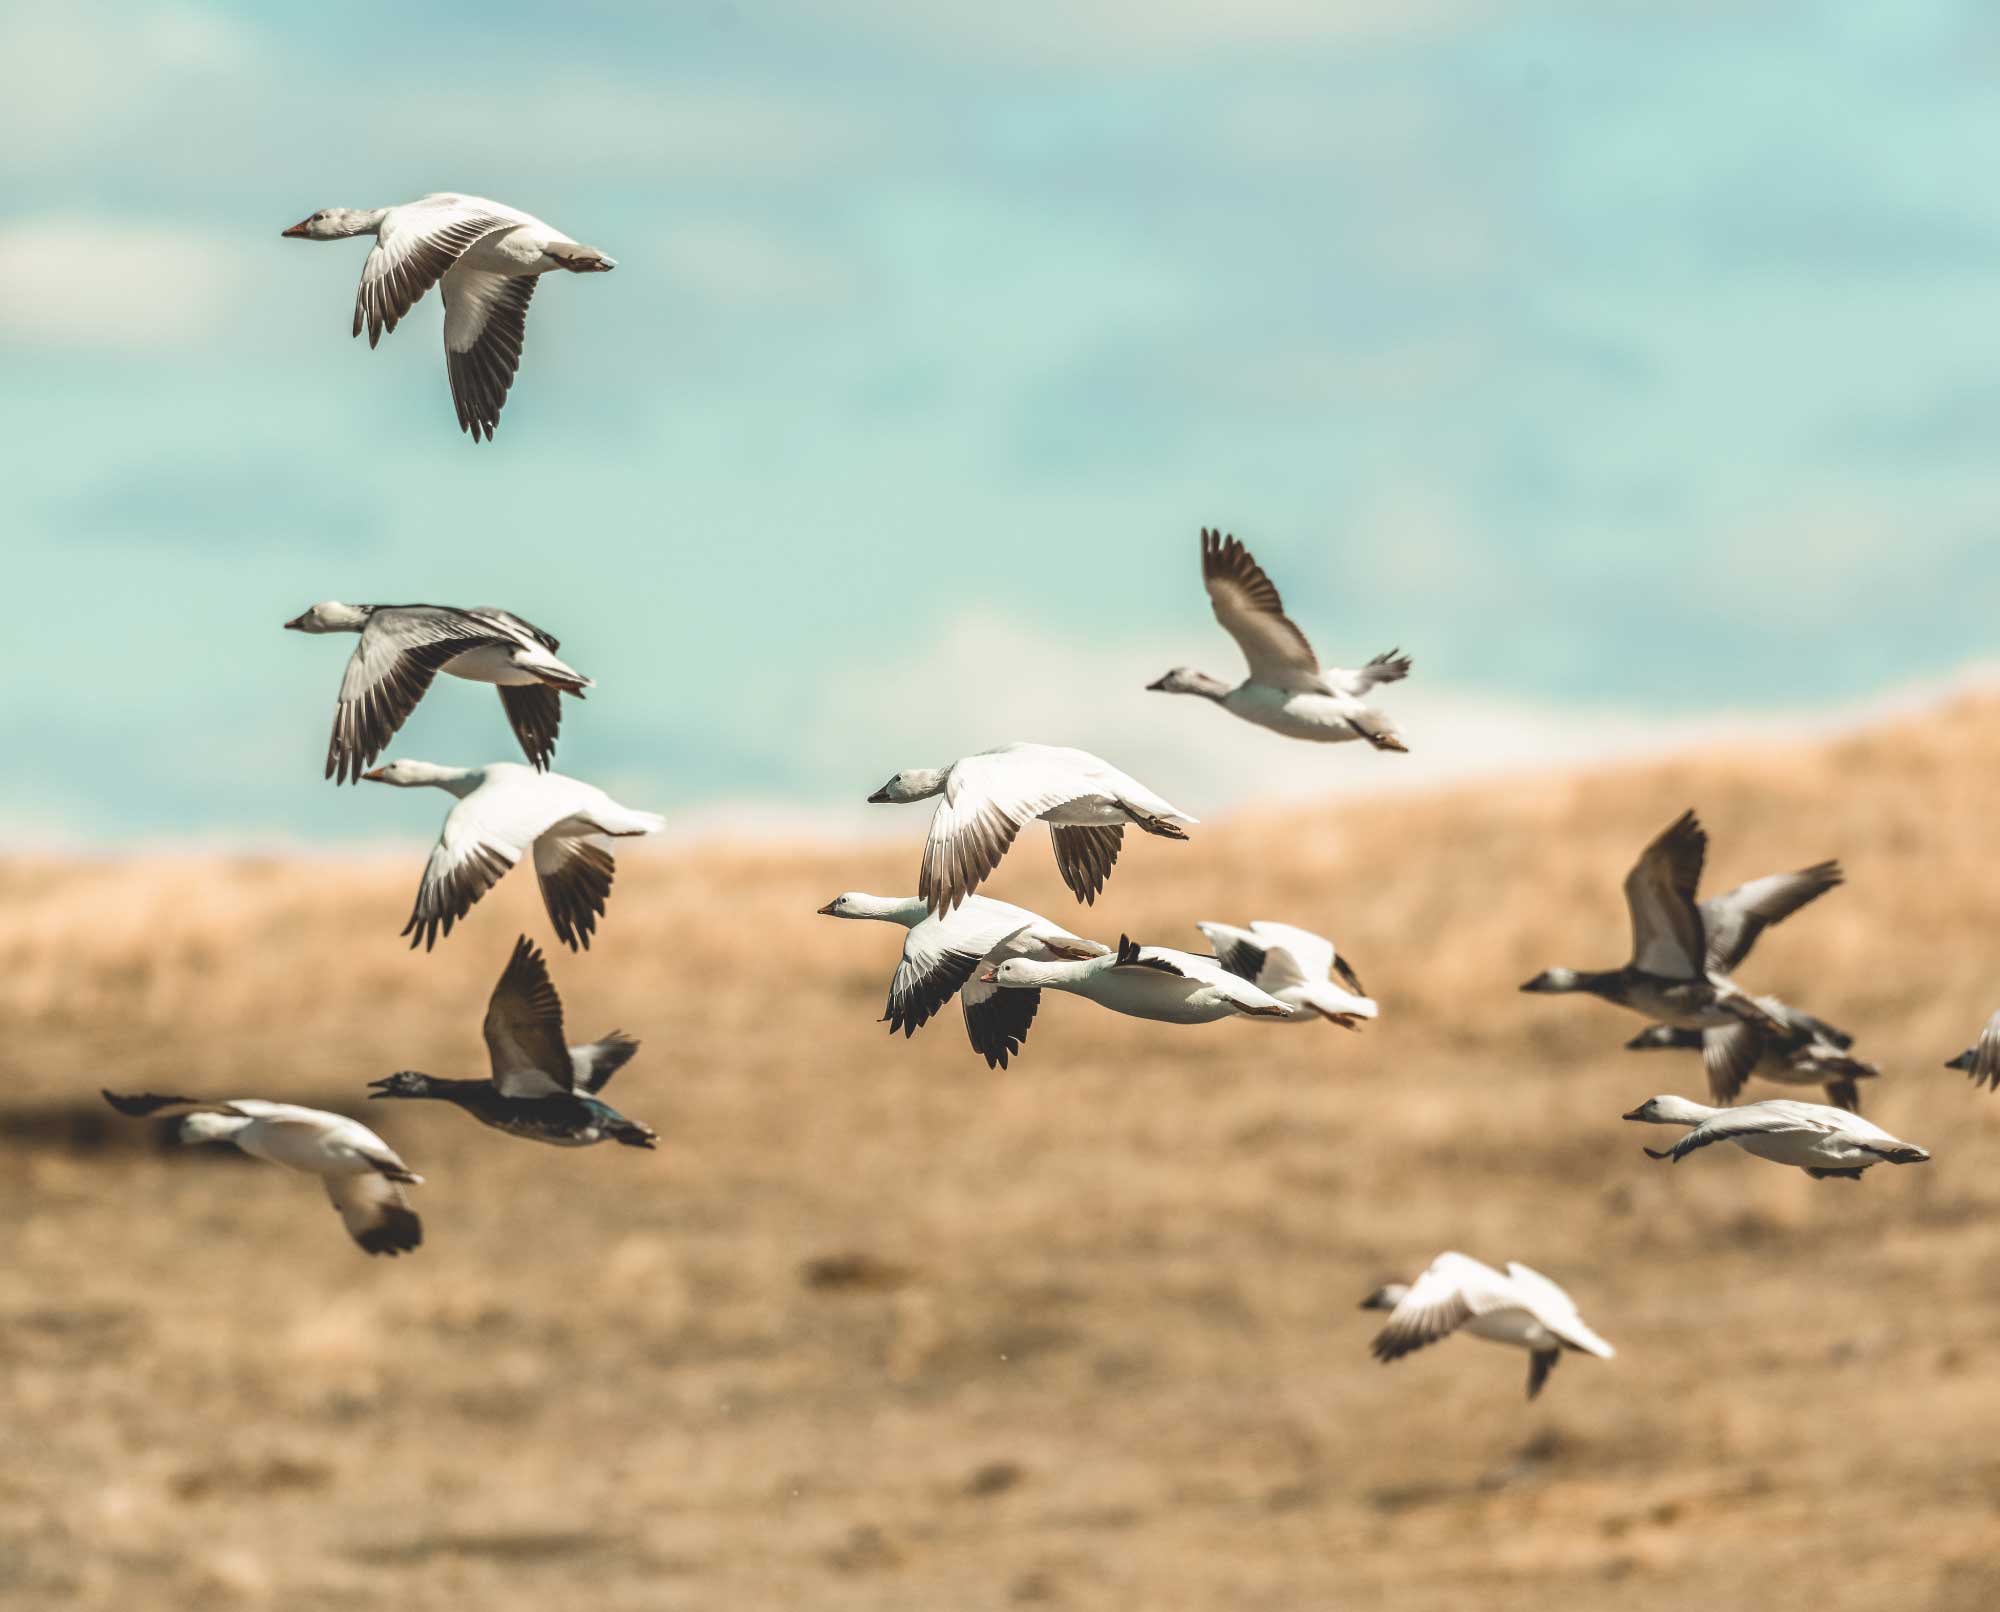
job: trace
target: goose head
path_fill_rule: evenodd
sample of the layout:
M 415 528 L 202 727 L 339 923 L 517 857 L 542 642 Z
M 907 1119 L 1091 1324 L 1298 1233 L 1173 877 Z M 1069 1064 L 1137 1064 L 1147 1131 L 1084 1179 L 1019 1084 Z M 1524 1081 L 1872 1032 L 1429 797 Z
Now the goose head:
M 1219 700 L 1230 692 L 1229 686 L 1211 675 L 1190 667 L 1176 667 L 1147 686 L 1149 691 L 1155 691 L 1194 695 Z
M 362 779 L 404 788 L 453 783 L 465 777 L 467 770 L 414 760 L 396 760 L 361 774 Z
M 1545 970 L 1520 986 L 1519 990 L 1526 993 L 1547 994 L 1557 994 L 1573 992 L 1587 988 L 1581 974 L 1576 970 L 1558 967 Z
M 1700 1031 L 1684 1032 L 1671 1025 L 1654 1024 L 1641 1031 L 1625 1043 L 1625 1050 L 1665 1050 L 1684 1049 L 1699 1050 L 1701 1046 Z M 1682 1040 L 1684 1034 L 1690 1039 Z
M 284 624 L 285 629 L 317 634 L 345 631 L 360 631 L 367 623 L 370 613 L 367 608 L 329 600 L 317 604 Z
M 421 1072 L 405 1070 L 369 1083 L 371 1100 L 381 1098 L 423 1098 L 431 1095 L 431 1077 Z
M 1638 1107 L 1622 1116 L 1627 1121 L 1656 1124 L 1697 1125 L 1718 1111 L 1676 1095 L 1660 1095 L 1649 1099 Z
M 856 891 L 844 892 L 816 911 L 820 915 L 851 919 L 884 919 L 913 924 L 928 914 L 927 904 L 919 897 L 891 898 Z
M 372 233 L 380 226 L 382 210 L 367 211 L 339 208 L 328 208 L 320 210 L 281 232 L 281 237 L 325 241 Z
M 879 789 L 868 797 L 869 803 L 908 803 L 937 794 L 945 787 L 946 769 L 906 769 L 895 774 Z
M 1410 1289 L 1406 1284 L 1390 1283 L 1378 1288 L 1368 1295 L 1358 1307 L 1363 1310 L 1393 1310 Z
M 1948 1062 L 1943 1066 L 1950 1070 L 1969 1071 L 1973 1069 L 1976 1061 L 1977 1048 L 1966 1050 Z

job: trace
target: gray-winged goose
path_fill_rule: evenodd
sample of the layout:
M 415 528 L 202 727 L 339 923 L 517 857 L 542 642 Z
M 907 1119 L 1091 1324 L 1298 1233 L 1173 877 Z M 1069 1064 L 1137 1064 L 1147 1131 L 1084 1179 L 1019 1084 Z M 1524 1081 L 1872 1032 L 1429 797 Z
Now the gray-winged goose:
M 1039 962 L 1017 957 L 980 970 L 978 981 L 1012 991 L 1059 990 L 1079 995 L 1120 1014 L 1164 1022 L 1194 1024 L 1237 1016 L 1287 1018 L 1296 1010 L 1220 966 L 1214 959 L 1166 948 L 1141 947 L 1122 936 L 1115 952 L 1083 962 Z
M 1643 1149 L 1651 1158 L 1678 1162 L 1693 1151 L 1721 1142 L 1732 1142 L 1755 1157 L 1802 1169 L 1809 1177 L 1859 1179 L 1864 1170 L 1882 1162 L 1901 1164 L 1925 1162 L 1931 1157 L 1924 1148 L 1902 1141 L 1851 1111 L 1779 1098 L 1730 1108 L 1703 1105 L 1675 1095 L 1656 1096 L 1622 1117 L 1628 1121 L 1689 1126 L 1688 1133 L 1666 1151 Z
M 368 1254 L 392 1256 L 418 1248 L 423 1238 L 420 1219 L 409 1207 L 401 1187 L 422 1182 L 383 1139 L 357 1120 L 317 1109 L 255 1099 L 206 1100 L 149 1094 L 120 1095 L 106 1090 L 101 1094 L 120 1114 L 180 1118 L 179 1139 L 185 1143 L 226 1142 L 257 1158 L 322 1178 L 329 1197 L 353 1240 Z
M 1103 944 L 1079 937 L 1026 909 L 974 894 L 949 913 L 933 914 L 921 897 L 894 898 L 847 891 L 818 910 L 821 915 L 898 923 L 907 930 L 883 1017 L 893 1035 L 898 1029 L 908 1038 L 957 993 L 971 1046 L 993 1067 L 1004 1068 L 1023 1046 L 1040 1002 L 1038 990 L 1005 990 L 973 976 L 982 964 L 1019 956 L 1039 961 L 1081 960 L 1109 953 Z
M 372 348 L 434 284 L 442 283 L 447 371 L 459 425 L 475 442 L 491 438 L 520 362 L 528 308 L 539 276 L 547 272 L 600 273 L 616 267 L 615 259 L 577 242 L 532 215 L 486 198 L 436 192 L 413 202 L 377 209 L 324 208 L 282 232 L 283 237 L 325 241 L 372 235 L 376 240 L 365 262 L 354 309 L 352 334 L 358 338 L 365 323 Z
M 1996 1012 L 1987 1022 L 1975 1045 L 1947 1063 L 1945 1067 L 1967 1072 L 1975 1086 L 1984 1086 L 1993 1090 L 2000 1090 L 2000 1012 Z
M 1858 1080 L 1878 1078 L 1880 1068 L 1851 1054 L 1852 1036 L 1769 995 L 1755 998 L 1766 1014 L 1786 1028 L 1780 1035 L 1745 1020 L 1700 1031 L 1653 1024 L 1626 1044 L 1628 1050 L 1674 1049 L 1701 1052 L 1714 1102 L 1725 1105 L 1735 1102 L 1746 1079 L 1753 1077 L 1781 1084 L 1823 1086 L 1829 1104 L 1859 1113 Z
M 1248 665 L 1248 678 L 1234 687 L 1195 668 L 1177 667 L 1148 686 L 1151 690 L 1207 697 L 1238 717 L 1289 737 L 1321 742 L 1364 739 L 1378 749 L 1402 753 L 1407 749 L 1388 716 L 1364 701 L 1371 689 L 1407 677 L 1412 662 L 1395 649 L 1378 656 L 1359 669 L 1322 668 L 1306 636 L 1286 615 L 1277 589 L 1239 540 L 1205 528 L 1201 534 L 1202 575 L 1216 619 L 1237 642 Z
M 456 797 L 425 870 L 411 917 L 402 932 L 427 950 L 529 851 L 556 936 L 573 949 L 587 949 L 613 884 L 614 864 L 610 853 L 593 842 L 593 836 L 630 837 L 659 831 L 666 823 L 660 815 L 623 807 L 598 788 L 569 777 L 502 761 L 468 769 L 402 759 L 363 774 L 364 779 L 404 788 L 437 787 Z
M 1297 1011 L 1290 1022 L 1301 1023 L 1317 1018 L 1353 1030 L 1361 1020 L 1378 1018 L 1378 1004 L 1365 994 L 1355 970 L 1326 938 L 1288 924 L 1256 919 L 1247 930 L 1215 922 L 1198 922 L 1196 927 L 1211 941 L 1218 963 Z M 1336 972 L 1343 984 L 1332 983 Z
M 1524 1265 L 1510 1261 L 1505 1274 L 1467 1256 L 1448 1251 L 1439 1255 L 1412 1285 L 1388 1284 L 1369 1295 L 1360 1308 L 1391 1311 L 1390 1318 L 1373 1341 L 1372 1354 L 1385 1364 L 1458 1331 L 1527 1350 L 1531 1355 L 1526 1397 L 1534 1399 L 1565 1350 L 1611 1359 L 1615 1349 L 1583 1322 L 1573 1301 L 1560 1286 Z
M 1624 890 L 1632 929 L 1633 959 L 1621 968 L 1606 971 L 1546 970 L 1519 988 L 1530 993 L 1586 993 L 1681 1028 L 1698 1029 L 1749 1019 L 1780 1035 L 1783 1029 L 1759 1005 L 1710 963 L 1703 913 L 1695 901 L 1708 838 L 1691 809 L 1649 844 L 1625 879 Z
M 1164 838 L 1186 840 L 1185 827 L 1198 821 L 1097 756 L 1076 748 L 1019 742 L 963 758 L 941 769 L 903 769 L 867 799 L 872 803 L 906 803 L 942 794 L 932 817 L 921 865 L 918 893 L 933 911 L 951 911 L 993 871 L 1024 825 L 1038 819 L 1049 823 L 1058 869 L 1077 900 L 1091 904 L 1110 875 L 1127 823 Z
M 556 658 L 559 640 L 515 614 L 497 608 L 426 605 L 352 605 L 326 600 L 284 624 L 286 629 L 313 634 L 352 632 L 360 635 L 343 674 L 324 773 L 338 783 L 356 780 L 385 748 L 440 672 L 462 679 L 496 686 L 508 719 L 525 754 L 539 771 L 548 768 L 560 726 L 562 693 L 581 698 L 593 681 Z
M 580 1147 L 608 1141 L 651 1150 L 657 1137 L 653 1129 L 625 1117 L 595 1094 L 637 1050 L 637 1043 L 616 1030 L 595 1043 L 572 1048 L 566 1044 L 561 1003 L 539 949 L 521 935 L 490 998 L 482 1028 L 492 1076 L 484 1080 L 446 1079 L 403 1070 L 370 1084 L 374 1098 L 441 1100 L 457 1105 L 485 1125 L 519 1137 L 565 1147 Z

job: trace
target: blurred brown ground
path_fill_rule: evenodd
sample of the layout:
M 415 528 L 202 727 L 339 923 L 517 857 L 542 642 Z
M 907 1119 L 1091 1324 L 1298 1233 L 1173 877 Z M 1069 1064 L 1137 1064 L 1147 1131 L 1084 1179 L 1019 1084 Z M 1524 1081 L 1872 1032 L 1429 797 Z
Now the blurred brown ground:
M 1194 919 L 1284 918 L 1335 934 L 1385 1009 L 1373 1028 L 1145 1025 L 1052 993 L 1016 1068 L 990 1072 L 968 1050 L 954 1009 L 906 1043 L 876 1023 L 901 932 L 814 916 L 841 889 L 910 889 L 923 814 L 893 846 L 625 850 L 597 951 L 553 959 L 575 1040 L 621 1025 L 646 1043 L 607 1095 L 664 1134 L 660 1152 L 561 1152 L 503 1138 L 445 1107 L 364 1103 L 363 1082 L 400 1067 L 478 1074 L 483 1000 L 518 929 L 547 940 L 532 878 L 513 875 L 430 957 L 398 941 L 419 861 L 158 859 L 0 862 L 0 1415 L 0 1604 L 97 1608 L 985 1608 L 1982 1609 L 2000 1606 L 2000 1101 L 1941 1068 L 2000 1002 L 2000 706 L 1974 702 L 1845 741 L 1214 822 L 1183 847 L 1136 837 L 1094 912 L 1061 891 L 1040 829 L 1027 833 L 990 889 L 1097 933 L 1195 947 Z M 1742 977 L 1851 1028 L 1886 1072 L 1865 1107 L 1936 1162 L 1822 1184 L 1723 1149 L 1655 1166 L 1618 1114 L 1655 1091 L 1702 1092 L 1696 1060 L 1619 1050 L 1641 1021 L 1599 1003 L 1516 994 L 1542 965 L 1611 966 L 1627 954 L 1619 881 L 1638 847 L 1690 803 L 1712 830 L 1709 888 L 1838 854 L 1851 883 L 1768 937 Z M 104 1085 L 338 1102 L 376 1123 L 422 1172 L 426 1247 L 397 1262 L 361 1257 L 310 1180 L 154 1146 L 150 1127 L 95 1116 Z M 1568 1286 L 1619 1358 L 1569 1358 L 1530 1407 L 1522 1355 L 1462 1338 L 1381 1368 L 1358 1299 L 1446 1248 L 1533 1264 Z M 1301 751 L 1301 766 L 1394 766 L 1393 758 Z

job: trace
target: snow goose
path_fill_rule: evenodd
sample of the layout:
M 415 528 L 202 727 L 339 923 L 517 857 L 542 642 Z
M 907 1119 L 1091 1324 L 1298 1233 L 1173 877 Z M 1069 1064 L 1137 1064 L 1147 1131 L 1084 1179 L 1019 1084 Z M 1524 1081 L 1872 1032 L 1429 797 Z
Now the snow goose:
M 1708 838 L 1692 810 L 1684 813 L 1648 846 L 1627 876 L 1624 887 L 1633 936 L 1633 960 L 1619 969 L 1591 972 L 1560 968 L 1546 970 L 1519 988 L 1527 993 L 1587 993 L 1680 1028 L 1700 1029 L 1741 1020 L 1755 1021 L 1776 1035 L 1785 1029 L 1710 963 L 1703 915 L 1695 900 Z
M 1983 1086 L 2000 1091 L 2000 1012 L 1996 1012 L 1988 1021 L 1975 1045 L 1947 1063 L 1946 1067 L 1967 1072 L 1976 1087 Z
M 1505 1274 L 1463 1254 L 1448 1251 L 1440 1254 L 1412 1285 L 1389 1284 L 1370 1294 L 1360 1308 L 1391 1311 L 1389 1320 L 1373 1340 L 1372 1353 L 1384 1365 L 1462 1329 L 1475 1336 L 1525 1349 L 1531 1354 L 1526 1397 L 1534 1399 L 1566 1349 L 1608 1360 L 1616 1351 L 1582 1321 L 1573 1300 L 1556 1283 L 1520 1263 L 1509 1262 Z
M 845 892 L 818 910 L 821 915 L 898 923 L 907 930 L 884 1016 L 892 1034 L 900 1029 L 907 1039 L 957 993 L 971 1045 L 992 1067 L 1007 1068 L 1009 1056 L 1020 1052 L 1039 1005 L 1038 990 L 1009 991 L 972 977 L 981 964 L 1019 956 L 1042 962 L 1086 959 L 1107 954 L 1110 948 L 1072 933 L 1026 909 L 973 894 L 950 913 L 932 914 L 922 897 L 884 897 L 861 892 Z
M 101 1094 L 116 1111 L 131 1116 L 179 1117 L 179 1139 L 184 1143 L 228 1142 L 255 1158 L 321 1177 L 329 1197 L 353 1240 L 368 1254 L 392 1256 L 418 1248 L 422 1240 L 421 1220 L 409 1207 L 401 1187 L 422 1183 L 381 1137 L 355 1119 L 321 1110 L 255 1099 L 213 1101 L 149 1094 L 120 1095 L 106 1090 Z
M 522 935 L 490 998 L 483 1026 L 492 1075 L 486 1080 L 445 1079 L 403 1070 L 370 1084 L 373 1098 L 441 1100 L 455 1104 L 481 1123 L 519 1137 L 565 1147 L 584 1147 L 607 1140 L 648 1150 L 655 1146 L 656 1132 L 625 1117 L 595 1095 L 636 1050 L 638 1044 L 615 1030 L 598 1042 L 572 1049 L 565 1041 L 561 1003 L 540 951 Z
M 633 837 L 659 831 L 666 821 L 658 814 L 626 808 L 595 787 L 569 777 L 502 761 L 468 769 L 402 759 L 363 774 L 363 779 L 405 788 L 430 786 L 456 796 L 428 862 L 410 919 L 402 932 L 429 950 L 532 846 L 534 866 L 557 937 L 572 948 L 587 949 L 611 889 L 615 865 L 609 852 L 591 842 L 591 836 Z
M 1205 528 L 1201 534 L 1202 574 L 1217 621 L 1237 642 L 1248 664 L 1248 679 L 1234 687 L 1202 671 L 1178 667 L 1148 686 L 1151 690 L 1208 697 L 1238 717 L 1290 737 L 1321 742 L 1365 739 L 1380 750 L 1404 752 L 1407 748 L 1389 718 L 1363 700 L 1375 686 L 1404 679 L 1410 670 L 1410 659 L 1391 649 L 1358 670 L 1322 668 L 1305 634 L 1285 615 L 1278 591 L 1241 542 Z
M 559 269 L 577 273 L 609 272 L 616 260 L 575 241 L 525 212 L 479 197 L 437 192 L 412 202 L 381 209 L 321 209 L 280 234 L 319 242 L 372 234 L 376 239 L 364 265 L 354 310 L 352 334 L 358 338 L 365 323 L 372 349 L 436 283 L 442 282 L 447 373 L 461 430 L 490 441 L 520 362 L 528 308 L 539 275 Z
M 1626 1044 L 1628 1050 L 1678 1049 L 1701 1052 L 1715 1103 L 1733 1104 L 1745 1080 L 1752 1076 L 1784 1085 L 1823 1085 L 1829 1104 L 1859 1113 L 1858 1080 L 1879 1077 L 1879 1067 L 1851 1055 L 1852 1036 L 1769 995 L 1755 1000 L 1771 1018 L 1786 1027 L 1780 1036 L 1746 1020 L 1698 1031 L 1659 1024 L 1646 1028 Z
M 1360 1020 L 1378 1018 L 1378 1005 L 1363 993 L 1363 986 L 1351 965 L 1337 954 L 1332 942 L 1314 933 L 1282 923 L 1257 920 L 1246 930 L 1215 922 L 1198 922 L 1196 927 L 1210 940 L 1220 965 L 1297 1010 L 1292 1021 L 1302 1023 L 1317 1017 L 1349 1029 L 1357 1029 Z M 1336 971 L 1346 988 L 1331 982 Z
M 1165 838 L 1186 840 L 1185 827 L 1198 821 L 1100 758 L 1080 749 L 1017 743 L 963 758 L 941 769 L 905 769 L 868 797 L 869 803 L 906 803 L 942 794 L 944 798 L 933 814 L 921 865 L 918 893 L 932 911 L 950 912 L 995 868 L 1025 823 L 1037 819 L 1049 822 L 1058 870 L 1078 901 L 1093 903 L 1119 854 L 1125 823 Z
M 1138 946 L 1123 936 L 1116 951 L 1087 961 L 1041 962 L 1018 956 L 984 968 L 975 976 L 980 983 L 1015 991 L 1061 990 L 1080 995 L 1110 1010 L 1135 1017 L 1173 1023 L 1205 1023 L 1232 1016 L 1287 1018 L 1296 1010 L 1220 966 L 1215 959 L 1164 948 Z
M 560 697 L 564 692 L 579 698 L 594 682 L 556 658 L 559 640 L 520 617 L 499 608 L 422 605 L 352 605 L 326 600 L 284 624 L 286 629 L 313 634 L 353 632 L 361 636 L 343 674 L 324 773 L 341 784 L 360 777 L 391 740 L 439 673 L 496 686 L 509 722 L 532 765 L 545 771 L 552 756 L 561 716 Z
M 1926 1162 L 1931 1156 L 1924 1148 L 1904 1142 L 1852 1112 L 1840 1108 L 1785 1099 L 1768 1100 L 1732 1108 L 1706 1106 L 1676 1095 L 1658 1095 L 1622 1117 L 1628 1121 L 1689 1126 L 1689 1131 L 1667 1151 L 1644 1150 L 1650 1158 L 1678 1161 L 1693 1151 L 1720 1142 L 1732 1142 L 1756 1157 L 1803 1169 L 1809 1177 L 1859 1179 L 1864 1170 L 1882 1161 L 1900 1164 Z

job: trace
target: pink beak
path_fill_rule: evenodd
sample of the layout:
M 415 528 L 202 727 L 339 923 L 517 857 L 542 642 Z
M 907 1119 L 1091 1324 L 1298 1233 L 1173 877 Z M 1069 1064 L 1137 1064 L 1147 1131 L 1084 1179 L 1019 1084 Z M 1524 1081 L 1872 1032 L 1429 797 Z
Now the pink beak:
M 282 238 L 307 238 L 307 226 L 310 222 L 309 218 L 280 232 Z
M 995 983 L 997 979 L 996 970 L 989 968 L 976 975 L 979 983 Z
M 387 767 L 378 767 L 365 772 L 361 776 L 364 781 L 383 781 Z

